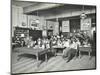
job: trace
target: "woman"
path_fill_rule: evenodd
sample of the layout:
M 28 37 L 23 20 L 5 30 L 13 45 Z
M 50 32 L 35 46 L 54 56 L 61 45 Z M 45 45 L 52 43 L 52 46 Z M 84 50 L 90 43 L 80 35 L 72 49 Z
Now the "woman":
M 60 37 L 57 41 L 57 45 L 60 46 L 62 46 L 62 41 L 61 43 Z
M 66 51 L 66 55 L 67 59 L 66 62 L 68 62 L 76 55 L 77 49 L 77 44 L 75 40 L 76 39 L 71 39 L 70 44 L 69 42 L 69 47 L 65 49 L 68 51 Z
M 38 47 L 41 47 L 42 45 L 42 39 L 40 38 L 39 37 L 37 41 Z
M 63 45 L 65 48 L 63 51 L 63 58 L 65 58 L 68 51 L 69 51 L 70 47 L 69 46 L 70 40 L 67 40 L 67 39 L 63 41 Z

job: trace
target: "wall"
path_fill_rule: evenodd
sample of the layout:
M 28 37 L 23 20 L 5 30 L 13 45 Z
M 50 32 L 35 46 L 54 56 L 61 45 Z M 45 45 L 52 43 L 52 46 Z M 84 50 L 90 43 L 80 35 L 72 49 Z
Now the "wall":
M 33 15 L 29 15 L 23 14 L 23 8 L 18 6 L 12 5 L 12 38 L 14 35 L 14 29 L 16 26 L 24 28 L 28 27 L 29 29 L 30 27 L 33 28 L 30 24 L 31 19 L 33 22 L 34 20 L 39 19 L 40 23 L 38 26 L 40 31 L 41 30 L 43 29 L 43 26 L 46 26 L 46 19 L 45 21 L 44 17 L 38 17 Z
M 23 8 L 21 7 L 17 7 L 19 6 L 12 5 L 12 38 L 14 35 L 14 27 L 18 26 L 19 27 L 26 27 L 27 25 L 27 16 L 23 14 Z M 23 24 L 21 23 L 24 23 L 24 26 L 22 26 Z
M 31 26 L 31 22 L 29 21 L 35 21 L 33 20 L 39 19 L 40 23 L 38 26 L 39 28 L 37 29 L 42 30 L 45 26 L 46 28 L 46 19 L 50 19 L 59 18 L 68 17 L 80 15 L 82 12 L 81 10 L 83 10 L 78 8 L 76 9 L 70 9 L 66 10 L 64 9 L 58 10 L 60 9 L 56 10 L 59 12 L 55 12 L 55 10 L 53 11 L 49 10 L 51 11 L 46 11 L 46 14 L 44 11 L 43 14 L 39 14 L 40 16 L 39 17 L 32 15 L 27 15 L 23 14 L 23 8 L 21 7 L 16 6 L 12 5 L 12 29 L 13 27 L 12 31 L 12 35 L 13 37 L 14 28 L 15 26 L 24 27 L 22 28 L 26 27 L 31 28 L 29 27 L 34 28 Z M 89 14 L 90 13 L 95 13 L 95 9 L 87 9 L 86 8 L 85 13 Z M 59 31 L 57 30 L 55 25 L 53 29 L 54 30 L 54 34 L 57 34 L 55 33 Z
M 37 27 L 38 27 L 39 30 L 43 30 L 43 26 L 46 26 L 46 21 L 44 17 L 39 17 L 32 15 L 27 15 L 28 17 L 28 28 L 34 28 L 34 26 L 31 26 L 32 22 L 35 22 L 36 19 L 38 19 L 40 23 L 39 23 Z
M 26 22 L 26 18 L 24 14 L 23 13 L 23 8 L 22 7 L 14 6 L 13 4 L 12 9 L 12 26 L 21 26 L 23 21 Z M 24 18 L 24 19 L 23 20 L 23 18 Z

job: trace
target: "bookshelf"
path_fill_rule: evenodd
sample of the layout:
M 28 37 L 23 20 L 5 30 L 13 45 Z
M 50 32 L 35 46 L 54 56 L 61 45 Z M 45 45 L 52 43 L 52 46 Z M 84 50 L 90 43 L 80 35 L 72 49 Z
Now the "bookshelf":
M 16 27 L 14 32 L 14 36 L 17 37 L 21 37 L 21 34 L 24 34 L 24 38 L 25 37 L 29 36 L 29 28 L 26 28 Z

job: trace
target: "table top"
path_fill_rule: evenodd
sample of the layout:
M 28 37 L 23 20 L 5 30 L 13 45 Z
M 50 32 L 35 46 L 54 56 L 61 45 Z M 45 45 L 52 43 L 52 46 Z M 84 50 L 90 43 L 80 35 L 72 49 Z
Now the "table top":
M 35 54 L 40 52 L 44 52 L 45 50 L 45 52 L 49 50 L 50 49 L 46 49 L 36 48 L 38 49 L 24 47 L 20 47 L 15 49 L 19 51 L 19 53 L 24 53 L 31 54 Z
M 83 47 L 85 46 L 80 46 L 79 49 L 81 51 L 91 51 L 91 49 L 92 51 L 91 46 L 87 46 Z
M 79 47 L 92 47 L 89 45 L 82 45 L 84 46 L 80 45 Z
M 60 46 L 57 45 L 53 46 L 53 48 L 66 48 L 64 46 Z

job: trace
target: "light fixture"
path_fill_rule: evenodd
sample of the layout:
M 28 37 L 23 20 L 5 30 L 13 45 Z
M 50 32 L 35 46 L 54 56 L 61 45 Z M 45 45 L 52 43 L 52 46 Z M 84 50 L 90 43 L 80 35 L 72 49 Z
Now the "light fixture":
M 40 23 L 39 19 L 36 19 L 35 21 L 38 25 Z M 37 18 L 38 16 L 38 10 L 37 12 Z
M 87 17 L 85 13 L 84 6 L 83 4 L 82 8 L 82 12 L 80 16 L 81 19 L 85 19 Z

